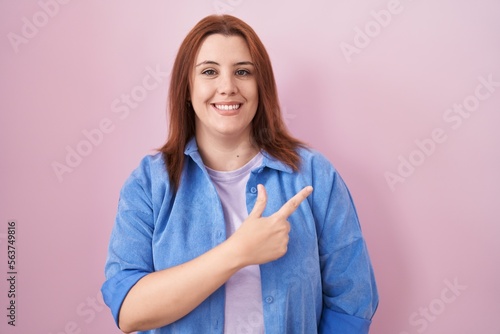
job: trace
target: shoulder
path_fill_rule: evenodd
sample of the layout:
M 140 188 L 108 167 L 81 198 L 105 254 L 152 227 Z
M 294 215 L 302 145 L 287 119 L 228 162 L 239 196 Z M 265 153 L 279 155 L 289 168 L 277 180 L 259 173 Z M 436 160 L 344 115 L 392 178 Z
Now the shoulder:
M 296 150 L 301 159 L 301 165 L 300 167 L 302 171 L 317 172 L 323 171 L 321 172 L 335 173 L 337 172 L 334 166 L 328 158 L 323 154 L 315 149 L 307 147 L 301 147 Z
M 130 177 L 133 178 L 142 180 L 147 181 L 147 180 L 152 181 L 159 177 L 163 178 L 167 176 L 167 174 L 163 157 L 162 153 L 156 153 L 156 154 L 144 156 L 141 160 L 138 167 L 133 171 Z
M 301 163 L 299 173 L 299 175 L 307 180 L 315 187 L 316 194 L 325 192 L 329 193 L 333 192 L 338 193 L 342 193 L 349 198 L 347 186 L 340 173 L 329 159 L 325 155 L 314 149 L 310 148 L 299 148 L 298 152 L 301 158 Z
M 147 155 L 142 158 L 139 164 L 131 173 L 125 182 L 121 192 L 121 196 L 138 196 L 150 198 L 159 191 L 162 192 L 169 191 L 169 180 L 162 154 L 160 152 L 152 155 Z

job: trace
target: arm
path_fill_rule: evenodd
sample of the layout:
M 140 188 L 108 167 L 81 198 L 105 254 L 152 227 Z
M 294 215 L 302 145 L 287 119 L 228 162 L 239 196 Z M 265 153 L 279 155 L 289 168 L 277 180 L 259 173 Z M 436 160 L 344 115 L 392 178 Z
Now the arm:
M 190 312 L 221 286 L 238 270 L 250 264 L 260 264 L 274 260 L 284 255 L 286 251 L 288 240 L 289 225 L 286 219 L 312 190 L 308 188 L 300 192 L 279 211 L 268 218 L 260 217 L 266 205 L 266 194 L 263 186 L 259 186 L 258 198 L 254 208 L 247 219 L 233 236 L 218 246 L 196 258 L 183 264 L 157 272 L 146 273 L 126 294 L 121 305 L 115 305 L 119 327 L 125 332 L 150 329 L 165 326 L 179 319 Z M 127 275 L 127 271 L 122 271 L 117 275 Z M 143 243 L 152 242 L 146 238 Z M 139 262 L 136 267 L 142 267 Z
M 323 308 L 319 328 L 319 333 L 363 334 L 368 332 L 371 321 L 378 305 L 378 296 L 373 271 L 354 205 L 350 194 L 339 174 L 329 164 L 320 168 L 325 174 L 321 175 L 322 185 L 317 185 L 316 197 L 311 200 L 318 204 L 316 213 L 321 224 L 318 231 L 320 259 L 323 287 Z M 322 192 L 318 191 L 320 186 Z
M 204 254 L 186 263 L 160 271 L 151 273 L 145 276 L 134 285 L 123 302 L 119 315 L 119 326 L 124 333 L 162 327 L 179 319 L 191 311 L 196 307 L 228 280 L 235 272 L 245 266 L 242 256 L 238 254 L 238 244 L 233 244 L 233 240 L 228 240 Z

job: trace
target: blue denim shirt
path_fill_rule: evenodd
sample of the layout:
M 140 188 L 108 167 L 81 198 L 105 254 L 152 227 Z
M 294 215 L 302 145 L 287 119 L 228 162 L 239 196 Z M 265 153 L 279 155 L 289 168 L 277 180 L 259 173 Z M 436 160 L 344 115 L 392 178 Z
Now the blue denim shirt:
M 260 266 L 265 330 L 267 334 L 367 333 L 378 303 L 378 296 L 372 268 L 351 196 L 339 174 L 325 157 L 313 150 L 298 149 L 302 160 L 300 171 L 295 172 L 288 166 L 264 152 L 263 164 L 251 172 L 246 188 L 246 198 L 248 213 L 253 209 L 257 195 L 257 184 L 264 184 L 269 198 L 263 216 L 272 215 L 289 199 L 305 186 L 312 185 L 315 190 L 288 219 L 291 225 L 288 251 L 283 257 Z M 128 292 L 137 281 L 147 274 L 184 263 L 206 252 L 226 240 L 224 216 L 217 192 L 208 175 L 194 139 L 185 148 L 186 159 L 179 188 L 175 194 L 172 190 L 161 154 L 145 157 L 123 186 L 120 196 L 117 216 L 111 237 L 105 270 L 106 280 L 102 288 L 103 296 L 117 323 L 120 307 Z M 186 316 L 165 327 L 140 333 L 223 333 L 225 294 L 223 285 Z

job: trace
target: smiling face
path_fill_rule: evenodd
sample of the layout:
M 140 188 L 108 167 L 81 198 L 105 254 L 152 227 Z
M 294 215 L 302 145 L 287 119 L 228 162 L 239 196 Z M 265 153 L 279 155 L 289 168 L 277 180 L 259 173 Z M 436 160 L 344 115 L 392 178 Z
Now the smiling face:
M 202 44 L 196 57 L 192 75 L 190 91 L 191 103 L 195 112 L 196 140 L 215 139 L 249 140 L 251 133 L 251 123 L 258 106 L 258 89 L 256 79 L 254 74 L 255 70 L 248 47 L 244 39 L 239 36 L 226 36 L 219 34 L 214 34 L 207 37 Z

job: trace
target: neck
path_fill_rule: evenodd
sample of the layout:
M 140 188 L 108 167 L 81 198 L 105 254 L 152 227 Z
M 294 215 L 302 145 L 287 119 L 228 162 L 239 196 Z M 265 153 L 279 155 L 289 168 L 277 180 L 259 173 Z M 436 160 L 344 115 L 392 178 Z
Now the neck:
M 196 138 L 199 151 L 205 165 L 210 168 L 219 171 L 228 171 L 235 170 L 243 166 L 247 163 L 259 152 L 259 148 L 254 144 L 253 144 L 249 133 L 238 138 L 222 136 L 221 137 L 205 136 L 203 134 L 197 133 Z

